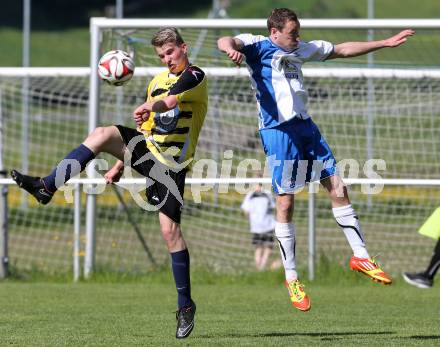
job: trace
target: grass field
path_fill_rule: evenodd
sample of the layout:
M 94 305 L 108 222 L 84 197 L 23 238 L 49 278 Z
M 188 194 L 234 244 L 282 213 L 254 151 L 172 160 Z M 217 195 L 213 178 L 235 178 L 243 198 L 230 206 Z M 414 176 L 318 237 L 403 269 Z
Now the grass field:
M 305 313 L 294 310 L 289 304 L 287 292 L 281 283 L 281 274 L 266 273 L 246 275 L 241 278 L 237 277 L 203 276 L 196 271 L 193 275 L 193 296 L 197 303 L 196 326 L 191 336 L 183 342 L 174 339 L 175 327 L 174 313 L 175 307 L 175 292 L 169 271 L 140 279 L 119 281 L 109 280 L 75 284 L 47 282 L 32 282 L 8 281 L 0 284 L 0 346 L 170 346 L 174 345 L 205 346 L 320 346 L 338 345 L 343 346 L 435 346 L 440 342 L 438 330 L 438 307 L 433 303 L 437 301 L 440 289 L 422 290 L 411 287 L 399 280 L 393 286 L 385 287 L 371 282 L 361 276 L 343 271 L 338 282 L 335 276 L 306 285 L 312 300 L 312 311 Z

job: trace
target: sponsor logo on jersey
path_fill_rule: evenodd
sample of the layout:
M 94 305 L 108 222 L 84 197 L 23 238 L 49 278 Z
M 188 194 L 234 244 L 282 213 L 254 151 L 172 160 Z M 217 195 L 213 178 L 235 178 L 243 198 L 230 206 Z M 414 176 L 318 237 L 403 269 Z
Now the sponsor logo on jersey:
M 160 130 L 169 132 L 175 129 L 177 125 L 178 120 L 178 116 L 180 112 L 178 107 L 175 108 L 166 112 L 160 113 L 156 113 L 154 119 L 156 127 Z
M 187 70 L 194 76 L 197 81 L 198 81 L 198 77 L 197 74 L 201 74 L 200 75 L 202 74 L 200 71 L 194 70 L 190 68 L 190 69 Z
M 286 79 L 299 79 L 299 70 L 294 62 L 290 61 L 288 60 L 290 59 L 284 59 L 281 61 L 282 69 L 282 70 Z

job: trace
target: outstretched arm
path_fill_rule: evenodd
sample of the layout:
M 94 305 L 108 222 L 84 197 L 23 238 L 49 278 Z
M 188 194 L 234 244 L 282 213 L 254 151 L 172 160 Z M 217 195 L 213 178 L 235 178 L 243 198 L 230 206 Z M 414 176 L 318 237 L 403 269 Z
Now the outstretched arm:
M 415 31 L 410 29 L 406 29 L 395 35 L 389 38 L 383 40 L 364 42 L 347 42 L 335 45 L 334 52 L 327 59 L 342 58 L 346 58 L 358 56 L 372 52 L 382 48 L 391 47 L 397 47 L 406 42 L 407 38 L 414 35 Z
M 226 53 L 227 55 L 235 64 L 239 65 L 243 62 L 244 56 L 240 51 L 243 47 L 244 46 L 242 41 L 238 39 L 231 37 L 226 36 L 228 37 L 222 37 L 218 39 L 217 43 L 219 50 L 220 50 Z

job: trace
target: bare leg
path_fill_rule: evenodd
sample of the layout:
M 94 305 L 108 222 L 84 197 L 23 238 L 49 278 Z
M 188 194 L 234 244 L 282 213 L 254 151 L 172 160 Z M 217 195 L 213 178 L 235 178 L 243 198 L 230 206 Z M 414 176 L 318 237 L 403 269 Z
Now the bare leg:
M 266 268 L 268 260 L 272 252 L 271 248 L 269 247 L 265 247 L 264 246 L 263 251 L 261 258 L 260 266 L 260 270 L 264 270 Z
M 159 219 L 162 235 L 166 243 L 168 249 L 170 253 L 180 251 L 186 249 L 187 247 L 182 234 L 180 225 L 161 212 L 159 212 Z
M 96 155 L 102 152 L 108 153 L 120 160 L 124 160 L 124 152 L 126 148 L 125 144 L 116 126 L 109 126 L 107 127 L 99 127 L 93 130 L 84 141 L 83 144 L 91 150 Z
M 255 249 L 254 257 L 255 263 L 256 268 L 258 271 L 261 270 L 261 261 L 262 257 L 263 247 L 259 246 L 258 245 Z
M 351 204 L 349 199 L 347 190 L 343 183 L 339 175 L 334 175 L 321 180 L 321 184 L 325 187 L 329 194 L 331 201 L 333 209 L 334 208 L 345 206 Z
M 292 194 L 286 194 L 284 195 L 278 195 L 276 198 L 276 218 L 277 222 L 282 223 L 290 223 L 292 219 L 294 208 L 294 195 Z

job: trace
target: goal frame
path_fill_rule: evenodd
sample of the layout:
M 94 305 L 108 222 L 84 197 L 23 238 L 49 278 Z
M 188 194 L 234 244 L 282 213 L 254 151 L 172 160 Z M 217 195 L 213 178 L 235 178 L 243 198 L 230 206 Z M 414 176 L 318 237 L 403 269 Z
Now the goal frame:
M 90 84 L 89 107 L 89 132 L 98 126 L 99 118 L 99 99 L 100 87 L 97 70 L 97 63 L 99 59 L 100 49 L 101 30 L 109 28 L 125 29 L 144 28 L 157 28 L 162 26 L 166 23 L 170 23 L 174 26 L 180 28 L 221 29 L 233 28 L 262 29 L 266 28 L 266 19 L 118 19 L 98 18 L 94 17 L 90 21 L 91 46 L 90 55 Z M 440 28 L 440 20 L 434 19 L 301 19 L 301 27 L 307 29 L 327 28 L 332 29 L 398 29 L 413 28 L 436 29 Z M 87 199 L 86 230 L 86 252 L 84 269 L 86 278 L 89 276 L 94 266 L 95 230 L 96 196 L 88 194 Z M 309 278 L 314 278 L 314 246 L 313 242 L 314 234 L 313 211 L 309 211 L 310 222 L 309 227 L 310 238 L 309 247 Z M 88 173 L 88 177 L 93 178 L 93 171 L 91 167 Z M 314 208 L 312 201 L 310 208 Z M 342 69 L 337 69 L 339 74 Z

